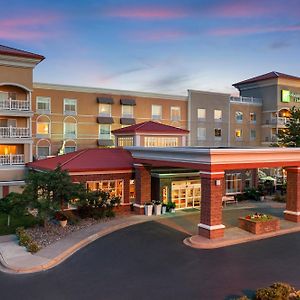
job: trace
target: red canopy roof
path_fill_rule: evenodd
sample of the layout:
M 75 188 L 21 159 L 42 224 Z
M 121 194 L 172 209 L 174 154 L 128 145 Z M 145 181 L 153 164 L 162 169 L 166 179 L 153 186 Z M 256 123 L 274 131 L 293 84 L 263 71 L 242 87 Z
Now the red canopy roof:
M 133 125 L 118 129 L 112 131 L 112 133 L 116 135 L 126 134 L 133 133 L 131 134 L 140 133 L 150 133 L 171 134 L 188 134 L 189 132 L 188 130 L 182 129 L 172 126 L 163 124 L 156 122 L 150 121 L 146 121 L 148 122 L 145 122 Z
M 100 171 L 107 171 L 126 170 L 131 171 L 133 168 L 133 159 L 129 151 L 125 150 L 121 148 L 97 148 L 93 149 L 87 149 L 81 150 L 56 157 L 39 160 L 26 164 L 30 168 L 40 170 L 54 170 L 59 164 L 63 170 L 67 170 L 69 172 L 77 172 Z
M 2 45 L 0 45 L 0 54 L 5 55 L 22 57 L 36 59 L 42 60 L 46 58 L 44 56 L 33 53 L 26 51 L 9 47 Z
M 235 86 L 235 87 L 243 84 L 251 83 L 265 80 L 277 78 L 284 78 L 289 79 L 300 80 L 300 77 L 298 77 L 282 73 L 273 71 L 262 75 L 251 78 L 234 84 L 232 85 Z

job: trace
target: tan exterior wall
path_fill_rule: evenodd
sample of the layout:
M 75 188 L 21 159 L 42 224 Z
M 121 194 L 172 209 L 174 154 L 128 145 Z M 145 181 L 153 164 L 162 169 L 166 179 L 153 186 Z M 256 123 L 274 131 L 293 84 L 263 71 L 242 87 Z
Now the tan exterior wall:
M 4 66 L 0 65 L 0 83 L 16 83 L 26 87 L 27 88 L 31 90 L 32 89 L 33 77 L 33 69 L 31 68 L 16 67 L 10 66 Z

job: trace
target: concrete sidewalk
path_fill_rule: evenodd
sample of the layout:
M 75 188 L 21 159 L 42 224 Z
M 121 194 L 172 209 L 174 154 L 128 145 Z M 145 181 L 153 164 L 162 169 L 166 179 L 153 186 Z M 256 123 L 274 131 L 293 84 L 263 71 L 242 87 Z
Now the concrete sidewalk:
M 72 233 L 66 237 L 54 243 L 34 254 L 27 252 L 26 248 L 18 245 L 18 241 L 15 235 L 4 236 L 0 237 L 0 270 L 9 273 L 31 273 L 46 270 L 54 267 L 69 257 L 78 250 L 99 238 L 117 230 L 133 225 L 152 220 L 154 218 L 141 215 L 134 215 L 132 216 L 120 217 L 107 222 L 100 223 L 80 230 Z

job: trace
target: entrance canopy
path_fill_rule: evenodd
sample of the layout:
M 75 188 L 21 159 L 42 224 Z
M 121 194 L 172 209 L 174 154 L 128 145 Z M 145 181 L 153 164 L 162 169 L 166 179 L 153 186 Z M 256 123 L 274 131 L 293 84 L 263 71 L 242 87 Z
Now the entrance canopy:
M 242 169 L 283 167 L 300 166 L 300 148 L 211 148 L 189 147 L 165 148 L 126 147 L 131 152 L 135 162 L 139 163 L 148 164 L 154 167 L 158 166 L 179 167 L 187 167 L 203 171 L 213 172 Z

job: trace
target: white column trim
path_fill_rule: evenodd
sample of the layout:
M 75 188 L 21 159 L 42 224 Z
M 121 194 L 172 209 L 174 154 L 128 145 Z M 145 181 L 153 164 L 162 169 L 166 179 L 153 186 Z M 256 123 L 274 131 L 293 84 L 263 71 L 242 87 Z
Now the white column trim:
M 198 227 L 201 228 L 211 231 L 214 230 L 223 229 L 226 227 L 222 224 L 218 225 L 213 225 L 211 226 L 206 224 L 200 223 L 199 222 Z
M 211 172 L 201 171 L 199 172 L 201 176 L 201 174 L 208 175 L 223 175 L 226 173 L 224 171 L 220 172 Z
M 143 208 L 144 208 L 145 205 L 142 205 L 135 203 L 133 205 L 134 207 Z
M 287 214 L 293 215 L 300 216 L 300 211 L 294 212 L 295 211 L 284 210 L 284 213 Z

